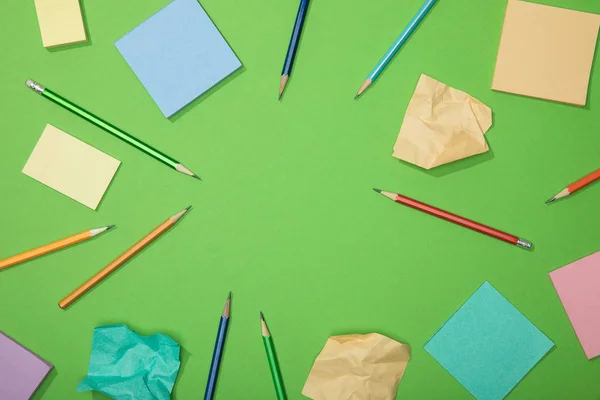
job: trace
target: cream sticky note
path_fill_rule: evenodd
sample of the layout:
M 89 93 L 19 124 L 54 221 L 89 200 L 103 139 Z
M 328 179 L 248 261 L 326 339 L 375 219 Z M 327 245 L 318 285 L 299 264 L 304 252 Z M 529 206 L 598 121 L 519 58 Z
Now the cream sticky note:
M 586 104 L 589 81 L 600 23 L 599 15 L 553 7 L 516 0 L 509 0 L 506 12 L 492 86 L 495 90 L 583 106 Z
M 119 166 L 121 162 L 91 146 L 48 124 L 22 171 L 23 173 L 89 207 L 89 208 L 96 209 Z
M 79 0 L 35 0 L 35 4 L 44 48 L 68 44 L 83 42 L 87 41 Z

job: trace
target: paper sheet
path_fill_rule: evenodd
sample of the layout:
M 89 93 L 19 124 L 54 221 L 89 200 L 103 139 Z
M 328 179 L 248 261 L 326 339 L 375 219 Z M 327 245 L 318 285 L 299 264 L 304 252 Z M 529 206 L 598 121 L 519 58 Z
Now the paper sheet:
M 166 117 L 170 117 L 241 66 L 240 62 L 201 6 L 197 0 L 175 0 L 117 41 L 115 45 Z
M 29 399 L 33 394 L 52 368 L 50 364 L 28 350 L 0 331 L 0 399 Z
M 394 146 L 393 156 L 426 169 L 428 169 L 488 151 L 488 147 L 484 135 L 492 124 L 492 112 L 490 108 L 466 93 L 448 86 L 426 75 L 421 75 L 415 91 L 408 106 L 397 140 Z
M 584 106 L 586 102 L 589 81 L 599 28 L 600 16 L 592 14 L 558 8 L 516 0 L 509 0 L 506 12 L 493 81 L 491 89 L 533 97 Z
M 554 271 L 549 274 L 551 279 L 573 327 L 588 359 L 591 359 L 600 355 L 600 251 Z
M 89 145 L 48 124 L 22 171 L 25 174 L 79 202 L 95 210 L 103 196 L 119 166 L 120 162 Z
M 79 0 L 35 0 L 36 10 L 43 43 L 43 47 L 51 47 L 60 45 L 84 42 L 87 40 L 84 24 L 80 7 Z
M 551 348 L 555 345 L 491 285 L 486 281 L 467 301 L 440 329 L 427 343 L 424 348 L 478 400 L 496 400 L 504 398 L 542 358 Z
M 114 325 L 95 328 L 94 333 L 88 375 L 77 387 L 77 392 L 93 390 L 101 392 L 116 400 L 169 400 L 179 369 L 180 346 L 168 336 L 160 334 L 145 337 L 137 334 L 124 325 Z
M 395 400 L 398 386 L 410 359 L 410 345 L 400 343 L 380 334 L 372 333 L 364 335 L 359 334 L 330 337 L 319 355 L 316 359 L 301 394 L 315 400 Z

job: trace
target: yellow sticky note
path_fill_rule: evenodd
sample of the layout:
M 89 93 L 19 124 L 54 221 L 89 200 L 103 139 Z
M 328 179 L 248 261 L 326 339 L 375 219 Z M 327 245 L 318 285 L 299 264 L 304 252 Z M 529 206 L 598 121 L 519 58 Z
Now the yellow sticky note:
M 35 4 L 44 48 L 68 44 L 83 42 L 87 41 L 79 0 L 35 0 Z
M 600 23 L 600 15 L 592 14 L 516 0 L 508 1 L 492 86 L 494 90 L 582 106 L 586 105 L 589 82 Z
M 25 174 L 92 209 L 96 209 L 119 166 L 120 161 L 73 137 L 49 124 L 48 124 L 22 171 Z

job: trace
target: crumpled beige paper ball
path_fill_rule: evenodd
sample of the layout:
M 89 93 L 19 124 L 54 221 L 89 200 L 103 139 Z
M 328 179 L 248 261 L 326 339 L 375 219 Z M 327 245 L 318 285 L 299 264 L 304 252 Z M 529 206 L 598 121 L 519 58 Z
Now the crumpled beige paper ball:
M 484 134 L 492 126 L 492 112 L 489 107 L 462 91 L 450 87 L 428 76 L 422 74 L 407 109 L 394 149 L 393 156 L 423 168 L 428 169 L 484 152 L 489 150 Z
M 316 359 L 303 389 L 302 394 L 314 400 L 394 400 L 396 395 L 398 386 L 410 359 L 410 346 L 398 342 L 378 333 L 365 334 L 358 334 L 330 337 L 321 352 Z

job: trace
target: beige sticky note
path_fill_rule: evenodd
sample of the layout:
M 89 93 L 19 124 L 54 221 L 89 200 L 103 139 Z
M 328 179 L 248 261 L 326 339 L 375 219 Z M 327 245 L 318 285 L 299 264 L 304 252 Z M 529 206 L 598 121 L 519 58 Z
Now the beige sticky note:
M 35 4 L 43 43 L 44 47 L 50 47 L 87 41 L 86 34 L 80 6 L 79 0 L 35 0 Z
M 489 150 L 484 134 L 492 125 L 492 110 L 477 99 L 462 91 L 453 88 L 426 75 L 421 75 L 408 107 L 396 142 L 394 146 L 393 156 L 423 168 L 429 169 L 477 154 L 483 153 Z
M 586 104 L 588 86 L 600 23 L 599 15 L 553 7 L 516 0 L 509 0 L 506 12 L 492 86 L 495 90 L 583 106 Z
M 321 352 L 316 359 L 303 389 L 302 394 L 314 400 L 376 400 L 395 400 L 397 389 L 410 359 L 410 346 L 396 341 L 377 333 L 363 335 L 359 334 L 330 337 Z
M 119 166 L 119 161 L 87 144 L 48 124 L 22 171 L 23 173 L 87 206 L 92 209 L 96 209 Z

